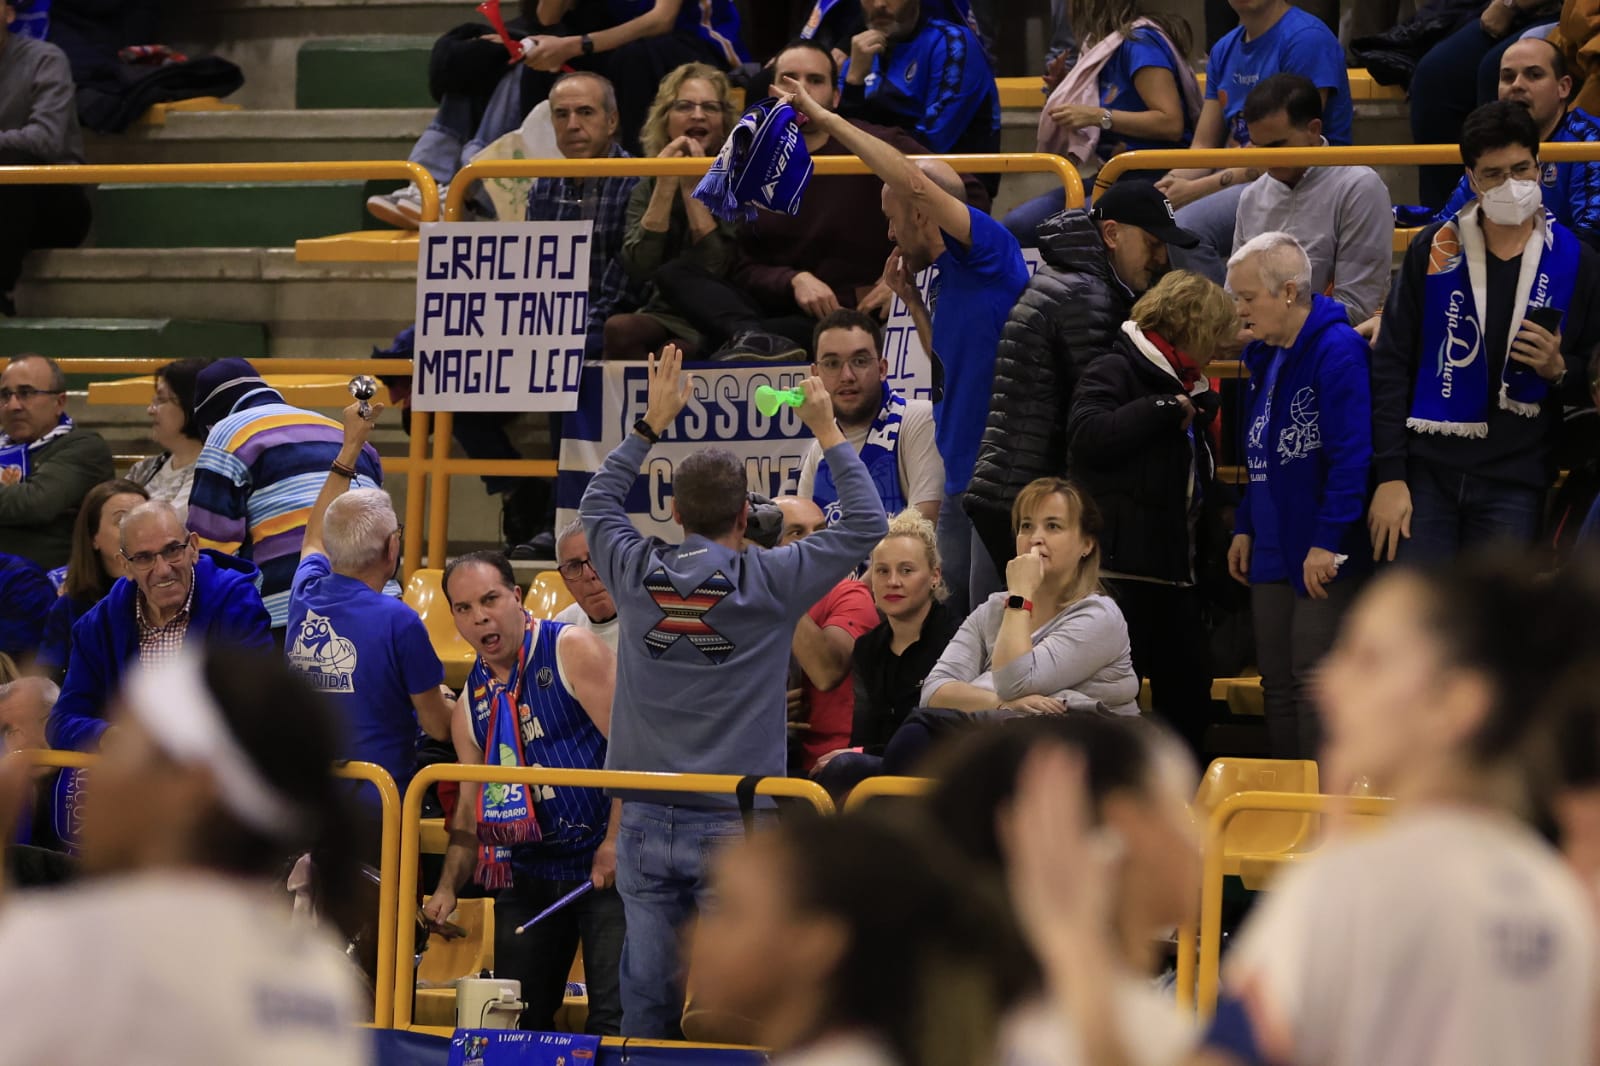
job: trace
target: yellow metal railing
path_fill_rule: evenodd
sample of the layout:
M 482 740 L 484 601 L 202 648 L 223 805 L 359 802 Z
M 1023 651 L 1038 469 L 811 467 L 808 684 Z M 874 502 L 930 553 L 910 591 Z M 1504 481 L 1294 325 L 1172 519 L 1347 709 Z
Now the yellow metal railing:
M 402 805 L 398 899 L 415 902 L 419 897 L 420 828 L 422 803 L 428 787 L 440 781 L 596 788 L 671 793 L 712 793 L 733 795 L 743 778 L 736 775 L 674 774 L 457 764 L 436 764 L 419 769 L 408 788 Z M 825 791 L 816 783 L 800 779 L 770 777 L 759 780 L 756 795 L 805 799 L 824 815 L 835 814 L 835 806 Z M 393 975 L 393 1028 L 410 1029 L 415 979 L 412 958 L 396 957 Z M 396 927 L 397 942 L 412 934 L 414 919 L 408 909 L 399 916 Z
M 498 178 L 579 177 L 702 177 L 708 169 L 711 159 L 628 158 L 624 159 L 528 159 L 473 162 L 464 167 L 450 184 L 444 207 L 443 220 L 453 221 L 461 219 L 466 195 L 477 180 Z M 1068 207 L 1083 206 L 1083 184 L 1075 166 L 1062 156 L 1045 153 L 997 153 L 911 157 L 915 159 L 936 158 L 945 161 L 961 173 L 1048 173 L 1056 175 L 1065 188 Z M 869 168 L 856 156 L 818 156 L 812 160 L 816 176 L 870 174 Z
M 10 166 L 0 167 L 0 184 L 118 184 L 141 183 L 164 184 L 190 183 L 205 184 L 252 182 L 286 182 L 391 179 L 411 181 L 418 186 L 422 199 L 421 216 L 424 221 L 438 220 L 440 208 L 437 185 L 429 173 L 418 164 L 402 160 L 374 160 L 334 162 L 276 162 Z
M 366 762 L 348 762 L 334 766 L 334 776 L 371 784 L 377 791 L 381 808 L 380 884 L 377 920 L 377 951 L 373 1025 L 389 1028 L 393 1022 L 394 987 L 384 976 L 395 971 L 396 938 L 399 922 L 396 916 L 400 845 L 400 796 L 392 776 L 380 766 Z M 82 769 L 91 768 L 101 757 L 96 754 L 73 751 L 25 749 L 10 756 L 26 760 L 36 766 Z
M 854 812 L 872 800 L 883 797 L 915 797 L 925 795 L 935 783 L 932 779 L 919 777 L 882 776 L 868 778 L 853 788 L 845 804 L 845 811 Z
M 1224 885 L 1224 838 L 1231 820 L 1241 813 L 1260 811 L 1375 816 L 1391 814 L 1396 801 L 1386 798 L 1253 791 L 1237 793 L 1220 802 L 1207 821 L 1203 852 L 1202 889 L 1197 951 L 1195 930 L 1191 927 L 1180 927 L 1177 954 L 1176 992 L 1179 1005 L 1188 1009 L 1197 1001 L 1201 1017 L 1210 1018 L 1218 999 L 1221 938 L 1221 919 Z
M 1299 148 L 1242 148 L 1141 150 L 1121 153 L 1106 162 L 1095 178 L 1095 192 L 1103 191 L 1128 171 L 1160 171 L 1187 168 L 1247 167 L 1251 168 L 1350 165 L 1383 166 L 1461 164 L 1458 145 L 1420 145 L 1330 146 Z M 1542 162 L 1600 162 L 1600 144 L 1585 142 L 1550 142 L 1541 145 L 1539 157 Z

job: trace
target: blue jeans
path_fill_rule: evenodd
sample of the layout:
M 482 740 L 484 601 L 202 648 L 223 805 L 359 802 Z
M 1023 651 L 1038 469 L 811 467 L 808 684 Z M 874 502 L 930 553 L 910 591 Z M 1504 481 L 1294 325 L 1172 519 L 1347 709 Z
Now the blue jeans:
M 1409 463 L 1407 480 L 1413 507 L 1410 538 L 1401 540 L 1399 558 L 1405 562 L 1428 563 L 1448 561 L 1472 546 L 1508 539 L 1522 545 L 1531 544 L 1537 536 L 1544 497 L 1542 490 L 1486 479 L 1467 472 L 1448 469 L 1418 459 Z
M 476 129 L 471 125 L 472 101 L 467 95 L 448 93 L 444 95 L 433 119 L 412 150 L 408 160 L 424 166 L 440 185 L 448 184 L 460 169 L 487 146 L 505 134 L 520 127 L 527 113 L 522 104 L 522 65 L 511 68 L 503 75 L 491 96 Z
M 1027 201 L 1013 209 L 1003 218 L 1002 223 L 1016 238 L 1023 248 L 1038 247 L 1037 226 L 1047 219 L 1065 210 L 1065 188 L 1058 188 Z
M 710 898 L 709 865 L 718 850 L 745 837 L 745 826 L 737 809 L 671 806 L 628 800 L 624 801 L 617 848 L 617 887 L 624 904 L 628 932 L 621 957 L 622 1036 L 646 1039 L 680 1039 L 684 996 L 682 977 L 685 966 L 679 951 L 680 929 Z M 774 817 L 773 812 L 760 812 L 763 820 Z
M 1226 264 L 1234 250 L 1233 243 L 1239 201 L 1246 185 L 1236 184 L 1183 207 L 1176 212 L 1176 224 L 1200 237 L 1199 243 L 1193 250 L 1168 246 L 1172 267 L 1200 273 L 1219 284 L 1225 284 Z
M 984 547 L 962 506 L 960 493 L 947 494 L 941 506 L 937 526 L 937 541 L 941 559 L 943 580 L 950 593 L 947 604 L 958 617 L 963 617 L 994 593 L 1004 587 L 988 551 Z

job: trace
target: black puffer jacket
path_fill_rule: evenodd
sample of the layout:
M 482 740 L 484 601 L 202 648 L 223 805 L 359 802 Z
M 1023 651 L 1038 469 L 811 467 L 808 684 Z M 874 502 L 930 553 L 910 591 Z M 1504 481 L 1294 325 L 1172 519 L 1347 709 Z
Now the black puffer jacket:
M 1114 276 L 1101 239 L 1086 210 L 1076 208 L 1047 220 L 1037 229 L 1043 262 L 1013 309 L 1003 329 L 997 352 L 991 407 L 974 474 L 964 499 L 965 509 L 1001 573 L 1015 553 L 1010 523 L 1011 504 L 1022 488 L 1039 477 L 1067 474 L 1067 427 L 1076 380 L 1091 361 L 1109 352 L 1132 303 L 1132 295 Z
M 1119 333 L 1111 353 L 1088 368 L 1078 382 L 1068 428 L 1069 456 L 1074 478 L 1096 502 L 1104 519 L 1100 539 L 1103 569 L 1111 573 L 1181 583 L 1195 582 L 1190 525 L 1191 502 L 1208 502 L 1218 497 L 1212 484 L 1214 468 L 1206 430 L 1219 405 L 1216 395 L 1207 389 L 1192 400 L 1197 413 L 1190 433 L 1183 429 L 1184 410 L 1177 399 L 1184 387 L 1173 373 L 1149 359 L 1125 333 Z M 1199 521 L 1194 532 L 1204 539 L 1210 525 Z

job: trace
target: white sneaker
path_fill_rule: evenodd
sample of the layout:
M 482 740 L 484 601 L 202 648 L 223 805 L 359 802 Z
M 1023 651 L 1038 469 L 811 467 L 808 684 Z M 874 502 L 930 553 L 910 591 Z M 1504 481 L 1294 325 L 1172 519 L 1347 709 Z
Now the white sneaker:
M 403 229 L 416 229 L 420 227 L 422 202 L 419 188 L 412 182 L 402 188 L 390 193 L 372 196 L 366 201 L 367 211 L 378 219 Z M 441 199 L 445 193 L 441 190 Z

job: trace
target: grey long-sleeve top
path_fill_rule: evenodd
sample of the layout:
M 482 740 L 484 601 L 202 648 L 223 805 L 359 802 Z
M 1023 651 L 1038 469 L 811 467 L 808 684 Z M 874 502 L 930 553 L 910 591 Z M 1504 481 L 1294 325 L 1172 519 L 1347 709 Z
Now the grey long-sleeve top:
M 923 699 L 926 704 L 941 685 L 957 681 L 995 692 L 1003 702 L 1029 695 L 1046 695 L 1074 703 L 1097 701 L 1116 714 L 1136 714 L 1139 680 L 1132 668 L 1128 628 L 1118 606 L 1108 597 L 1096 593 L 1079 599 L 1033 632 L 1031 652 L 997 669 L 992 661 L 1008 594 L 996 592 L 967 618 L 923 683 Z
M 83 143 L 76 112 L 75 88 L 66 56 L 56 45 L 13 34 L 0 47 L 0 164 L 11 165 L 84 163 Z

